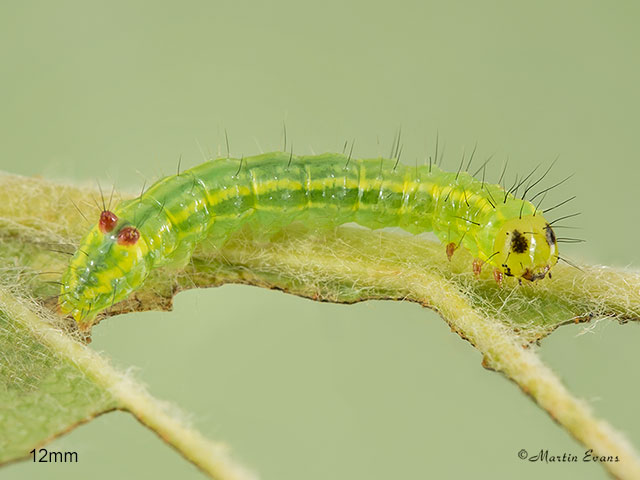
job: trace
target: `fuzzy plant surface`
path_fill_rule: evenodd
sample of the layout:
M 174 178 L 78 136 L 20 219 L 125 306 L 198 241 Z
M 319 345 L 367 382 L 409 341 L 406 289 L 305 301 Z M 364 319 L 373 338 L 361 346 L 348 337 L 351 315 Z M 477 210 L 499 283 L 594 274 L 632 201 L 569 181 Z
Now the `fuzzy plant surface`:
M 241 283 L 279 290 L 320 301 L 351 303 L 374 299 L 409 300 L 436 311 L 459 335 L 483 354 L 483 367 L 499 372 L 516 384 L 569 433 L 597 456 L 619 457 L 620 461 L 600 463 L 613 477 L 629 479 L 640 478 L 640 457 L 624 437 L 605 421 L 594 416 L 586 402 L 573 395 L 531 347 L 563 324 L 585 322 L 605 317 L 624 322 L 640 319 L 640 273 L 599 266 L 581 265 L 579 269 L 558 264 L 551 280 L 518 286 L 514 281 L 499 287 L 488 270 L 476 277 L 470 269 L 473 258 L 461 248 L 449 261 L 440 242 L 402 232 L 376 231 L 348 226 L 319 231 L 294 223 L 267 238 L 254 236 L 248 227 L 237 232 L 221 247 L 199 244 L 190 263 L 178 270 L 157 269 L 141 288 L 100 315 L 98 321 L 126 312 L 171 309 L 173 296 L 181 290 Z M 0 465 L 29 457 L 29 452 L 101 414 L 117 409 L 128 411 L 209 476 L 220 480 L 253 478 L 257 475 L 232 459 L 225 445 L 205 438 L 128 375 L 111 367 L 109 360 L 89 347 L 90 332 L 80 332 L 72 320 L 61 318 L 57 311 L 60 276 L 88 226 L 82 218 L 98 218 L 100 207 L 87 200 L 100 195 L 92 189 L 0 173 Z

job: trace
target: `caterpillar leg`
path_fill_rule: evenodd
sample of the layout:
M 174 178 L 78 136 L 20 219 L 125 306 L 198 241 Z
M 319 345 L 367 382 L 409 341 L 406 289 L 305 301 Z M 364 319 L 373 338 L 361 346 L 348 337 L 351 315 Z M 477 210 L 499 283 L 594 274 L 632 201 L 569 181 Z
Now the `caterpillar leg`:
M 497 268 L 494 268 L 493 273 L 494 278 L 497 284 L 501 286 L 502 284 L 503 278 L 503 274 L 501 270 Z
M 482 268 L 484 262 L 478 258 L 474 258 L 472 265 L 472 269 L 475 276 L 478 277 L 480 276 Z
M 452 242 L 451 242 L 446 245 L 446 253 L 449 261 L 451 261 L 451 259 L 454 253 L 458 246 L 456 243 Z
M 166 259 L 162 262 L 162 266 L 171 269 L 176 269 L 176 270 L 184 268 L 189 262 L 191 258 L 193 251 L 193 246 L 185 243 L 176 250 Z

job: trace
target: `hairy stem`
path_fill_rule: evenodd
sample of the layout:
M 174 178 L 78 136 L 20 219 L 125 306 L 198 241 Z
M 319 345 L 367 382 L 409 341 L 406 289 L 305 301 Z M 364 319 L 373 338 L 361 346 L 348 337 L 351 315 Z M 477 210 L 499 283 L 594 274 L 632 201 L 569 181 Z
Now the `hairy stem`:
M 97 384 L 109 391 L 116 401 L 119 409 L 131 412 L 139 421 L 152 429 L 167 443 L 174 448 L 212 478 L 223 480 L 249 480 L 255 477 L 230 458 L 224 445 L 214 443 L 204 437 L 198 432 L 167 412 L 167 406 L 147 393 L 140 385 L 124 374 L 117 371 L 100 355 L 63 332 L 35 313 L 9 292 L 0 288 L 0 307 L 14 319 L 26 327 L 43 343 L 59 355 L 71 361 Z
M 455 285 L 439 276 L 408 267 L 388 264 L 382 259 L 377 262 L 350 261 L 348 256 L 338 255 L 331 251 L 319 252 L 316 244 L 313 254 L 301 247 L 295 250 L 285 249 L 263 253 L 259 259 L 252 258 L 250 250 L 233 249 L 224 253 L 227 260 L 261 269 L 266 265 L 277 265 L 279 271 L 290 271 L 290 276 L 296 276 L 296 272 L 308 277 L 312 271 L 316 279 L 327 277 L 356 282 L 364 289 L 368 287 L 394 292 L 400 297 L 412 300 L 435 309 L 459 335 L 466 339 L 484 355 L 484 365 L 501 372 L 516 383 L 574 437 L 598 456 L 619 456 L 620 462 L 602 462 L 603 466 L 614 476 L 624 479 L 640 479 L 640 459 L 630 444 L 606 422 L 595 417 L 585 403 L 572 395 L 553 372 L 539 358 L 530 348 L 525 348 L 519 338 L 505 325 L 483 315 L 478 309 L 474 309 Z

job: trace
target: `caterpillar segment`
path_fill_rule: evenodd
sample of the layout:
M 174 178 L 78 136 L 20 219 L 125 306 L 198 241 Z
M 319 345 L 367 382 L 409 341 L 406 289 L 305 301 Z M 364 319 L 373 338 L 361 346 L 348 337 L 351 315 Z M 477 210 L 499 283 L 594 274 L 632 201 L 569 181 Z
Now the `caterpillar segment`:
M 297 156 L 282 152 L 240 159 L 224 158 L 210 161 L 175 175 L 162 178 L 137 198 L 122 202 L 111 211 L 103 210 L 98 221 L 85 236 L 63 275 L 59 308 L 63 314 L 72 316 L 80 325 L 91 325 L 96 315 L 140 288 L 151 271 L 160 267 L 182 267 L 188 262 L 197 244 L 205 240 L 221 246 L 234 231 L 246 224 L 267 235 L 298 219 L 323 228 L 351 222 L 373 229 L 395 226 L 414 234 L 431 231 L 446 245 L 446 253 L 450 258 L 458 247 L 468 250 L 474 256 L 473 272 L 479 275 L 484 264 L 492 267 L 497 282 L 507 275 L 531 282 L 542 279 L 558 261 L 557 242 L 552 228 L 530 202 L 515 197 L 498 186 L 481 182 L 465 172 L 449 173 L 434 166 L 410 167 L 391 159 L 354 159 L 338 154 Z

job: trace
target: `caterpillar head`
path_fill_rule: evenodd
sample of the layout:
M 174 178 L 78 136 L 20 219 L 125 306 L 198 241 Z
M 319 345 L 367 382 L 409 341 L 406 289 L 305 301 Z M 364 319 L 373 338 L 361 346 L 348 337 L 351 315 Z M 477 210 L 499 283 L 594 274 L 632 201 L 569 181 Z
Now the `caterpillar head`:
M 506 221 L 496 236 L 494 244 L 494 252 L 497 252 L 491 262 L 496 265 L 505 275 L 532 281 L 544 278 L 549 271 L 558 261 L 558 251 L 556 237 L 551 227 L 542 216 L 529 215 Z
M 149 270 L 146 257 L 147 245 L 139 231 L 128 222 L 118 218 L 113 212 L 103 211 L 98 222 L 81 241 L 79 249 L 72 258 L 69 266 L 63 275 L 59 306 L 61 313 L 71 315 L 81 325 L 90 325 L 96 314 L 123 299 L 143 282 Z

